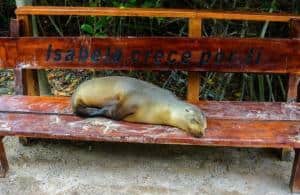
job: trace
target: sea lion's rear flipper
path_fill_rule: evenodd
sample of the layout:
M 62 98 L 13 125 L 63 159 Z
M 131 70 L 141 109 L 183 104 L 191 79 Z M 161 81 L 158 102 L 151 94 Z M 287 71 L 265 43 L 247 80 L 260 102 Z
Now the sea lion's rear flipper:
M 127 97 L 121 101 L 111 114 L 113 114 L 110 117 L 116 120 L 121 120 L 131 115 L 135 114 L 138 108 L 138 102 L 134 100 L 136 99 L 135 94 L 130 94 L 132 95 L 127 95 Z

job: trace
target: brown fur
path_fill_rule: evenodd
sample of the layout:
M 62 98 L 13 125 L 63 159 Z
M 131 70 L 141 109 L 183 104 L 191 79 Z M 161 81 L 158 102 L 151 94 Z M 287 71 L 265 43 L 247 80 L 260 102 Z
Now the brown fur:
M 186 131 L 196 136 L 202 136 L 206 127 L 206 118 L 202 111 L 193 105 L 180 100 L 169 91 L 158 87 L 152 84 L 143 81 L 128 77 L 114 76 L 97 78 L 84 82 L 77 88 L 72 97 L 72 107 L 74 112 L 79 115 L 86 116 L 103 116 L 118 120 L 122 120 L 132 122 L 136 122 L 154 124 L 158 124 L 174 126 Z

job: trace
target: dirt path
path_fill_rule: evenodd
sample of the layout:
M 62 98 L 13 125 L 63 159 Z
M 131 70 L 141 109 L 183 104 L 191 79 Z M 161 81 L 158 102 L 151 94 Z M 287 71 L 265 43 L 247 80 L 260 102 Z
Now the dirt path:
M 18 143 L 17 138 L 5 138 L 5 144 L 10 165 L 10 170 L 7 178 L 0 179 L 0 194 L 22 195 L 51 194 L 134 194 L 214 194 L 229 195 L 250 194 L 261 195 L 259 194 L 278 195 L 289 194 L 288 184 L 292 163 L 280 161 L 273 150 L 259 149 L 210 148 L 206 147 L 142 145 L 137 144 L 99 143 L 86 143 L 39 141 L 31 146 L 25 147 Z

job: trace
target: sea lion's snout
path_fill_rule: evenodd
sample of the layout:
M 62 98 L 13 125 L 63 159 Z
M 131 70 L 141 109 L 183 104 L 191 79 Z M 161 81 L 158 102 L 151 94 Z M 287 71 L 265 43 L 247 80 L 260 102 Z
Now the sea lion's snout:
M 192 134 L 193 136 L 197 137 L 201 137 L 205 134 L 205 130 L 207 127 L 207 123 L 205 115 L 201 110 L 198 109 L 191 112 L 191 114 L 190 119 L 188 123 L 187 128 L 188 132 Z
M 204 135 L 206 127 L 206 119 L 197 120 L 193 119 L 192 120 L 189 125 L 188 127 L 188 131 L 192 134 L 197 137 L 202 137 Z

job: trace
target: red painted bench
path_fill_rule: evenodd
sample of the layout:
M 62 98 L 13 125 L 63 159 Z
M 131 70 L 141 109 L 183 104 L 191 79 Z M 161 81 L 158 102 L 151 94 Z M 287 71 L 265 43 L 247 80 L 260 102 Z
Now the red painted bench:
M 223 19 L 264 20 L 287 22 L 296 16 L 269 14 L 213 12 L 181 10 L 145 9 L 85 8 L 35 7 L 24 7 L 17 10 L 17 20 L 12 21 L 11 28 L 12 38 L 0 38 L 0 67 L 14 69 L 16 74 L 16 96 L 0 96 L 0 137 L 13 136 L 98 141 L 197 145 L 214 146 L 287 148 L 293 148 L 296 152 L 291 180 L 291 190 L 295 192 L 300 191 L 300 105 L 297 101 L 300 70 L 300 40 L 294 39 L 245 39 L 195 38 L 200 35 L 202 19 L 209 18 Z M 205 136 L 201 138 L 195 138 L 178 129 L 171 127 L 156 125 L 135 124 L 102 118 L 83 119 L 73 115 L 71 111 L 69 97 L 44 97 L 38 96 L 36 74 L 36 70 L 47 68 L 93 68 L 99 70 L 155 70 L 159 71 L 172 70 L 182 70 L 189 71 L 188 100 L 203 109 L 208 119 L 208 126 Z M 189 18 L 189 35 L 194 38 L 131 38 L 49 37 L 43 38 L 19 37 L 19 35 L 30 35 L 29 29 L 28 18 L 30 14 L 39 15 L 75 15 L 169 17 Z M 270 73 L 289 74 L 288 102 L 278 102 L 274 103 L 260 102 L 199 101 L 199 71 Z M 0 142 L 0 162 L 1 175 L 4 176 L 8 169 L 3 143 Z M 291 20 L 291 34 L 295 37 L 299 35 L 298 20 Z M 69 53 L 74 49 L 74 56 Z

